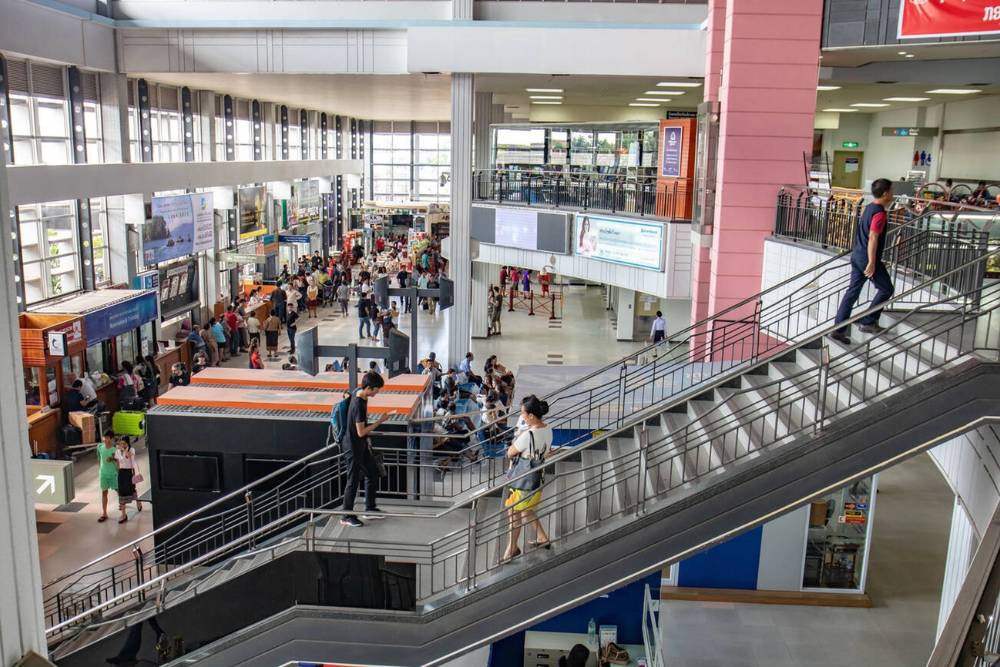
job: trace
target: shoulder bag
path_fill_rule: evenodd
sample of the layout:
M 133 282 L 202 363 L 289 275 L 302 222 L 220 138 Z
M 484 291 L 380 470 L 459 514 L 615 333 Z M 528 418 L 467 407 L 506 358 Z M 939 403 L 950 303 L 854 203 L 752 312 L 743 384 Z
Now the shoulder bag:
M 529 428 L 528 432 L 530 440 L 528 456 L 521 454 L 507 472 L 507 479 L 512 480 L 509 485 L 511 488 L 529 492 L 541 488 L 543 472 L 542 467 L 544 456 L 535 457 L 533 432 Z

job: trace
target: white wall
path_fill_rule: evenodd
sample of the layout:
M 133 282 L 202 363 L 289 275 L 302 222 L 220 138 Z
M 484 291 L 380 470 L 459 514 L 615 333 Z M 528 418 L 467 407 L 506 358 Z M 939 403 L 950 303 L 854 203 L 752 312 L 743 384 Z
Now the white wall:
M 953 134 L 946 134 L 951 130 L 963 130 L 981 128 L 997 128 L 1000 124 L 1000 96 L 984 96 L 943 105 L 941 113 L 944 133 L 940 139 L 941 147 L 938 152 L 941 156 L 940 173 L 942 178 L 950 177 L 956 180 L 1000 180 L 1000 131 Z
M 108 71 L 115 71 L 114 29 L 109 25 L 103 25 L 66 13 L 45 8 L 35 3 L 22 0 L 0 0 L 0 49 L 9 54 Z
M 917 108 L 910 108 L 877 113 L 871 115 L 863 174 L 865 190 L 874 179 L 883 177 L 898 181 L 912 166 L 912 159 L 915 148 L 915 137 L 882 137 L 882 127 L 911 126 L 917 125 Z
M 806 505 L 764 524 L 762 530 L 760 557 L 758 569 L 757 586 L 758 590 L 773 590 L 796 591 L 802 588 L 802 570 L 805 557 L 805 538 L 810 507 Z

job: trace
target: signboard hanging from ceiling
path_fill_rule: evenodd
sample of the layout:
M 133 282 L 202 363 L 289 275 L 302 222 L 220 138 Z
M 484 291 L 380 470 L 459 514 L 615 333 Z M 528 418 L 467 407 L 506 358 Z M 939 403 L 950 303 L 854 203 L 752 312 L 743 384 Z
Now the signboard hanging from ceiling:
M 902 0 L 897 35 L 900 39 L 911 38 L 925 38 L 993 34 L 1000 34 L 1000 4 L 995 0 Z

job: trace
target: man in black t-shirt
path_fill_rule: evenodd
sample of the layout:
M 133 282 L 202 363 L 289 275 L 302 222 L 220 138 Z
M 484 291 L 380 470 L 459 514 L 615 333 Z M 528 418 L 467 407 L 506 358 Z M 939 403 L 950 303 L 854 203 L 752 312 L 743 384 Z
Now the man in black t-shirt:
M 406 288 L 410 277 L 409 272 L 403 267 L 396 275 L 399 288 Z M 404 312 L 410 312 L 410 302 L 407 297 L 403 297 L 403 308 Z
M 357 305 L 359 324 L 358 334 L 359 338 L 372 338 L 371 326 L 371 322 L 373 303 L 365 293 L 362 293 Z M 366 331 L 366 336 L 362 334 L 363 330 Z
M 384 384 L 383 378 L 375 372 L 367 372 L 362 381 L 362 388 L 352 397 L 347 414 L 347 429 L 342 446 L 344 459 L 347 470 L 347 481 L 344 494 L 343 511 L 353 512 L 355 499 L 361 477 L 365 477 L 365 514 L 372 518 L 378 518 L 379 510 L 376 505 L 378 473 L 370 446 L 369 435 L 389 417 L 389 413 L 384 413 L 370 426 L 367 421 L 367 400 L 377 394 Z M 349 514 L 342 517 L 340 521 L 341 525 L 360 528 L 364 525 L 355 514 Z

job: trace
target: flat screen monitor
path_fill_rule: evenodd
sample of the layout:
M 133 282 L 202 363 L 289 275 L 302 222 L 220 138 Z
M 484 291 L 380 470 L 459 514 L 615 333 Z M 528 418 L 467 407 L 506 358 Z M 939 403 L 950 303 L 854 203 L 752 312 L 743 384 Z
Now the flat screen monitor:
M 218 456 L 189 454 L 176 454 L 160 453 L 159 458 L 159 469 L 160 487 L 166 490 L 199 491 L 216 492 L 221 490 L 220 462 Z
M 394 226 L 398 226 L 411 227 L 413 224 L 413 216 L 410 214 L 391 214 L 391 224 Z
M 495 244 L 503 246 L 533 250 L 537 249 L 538 221 L 538 211 L 506 208 L 497 208 L 495 220 Z

